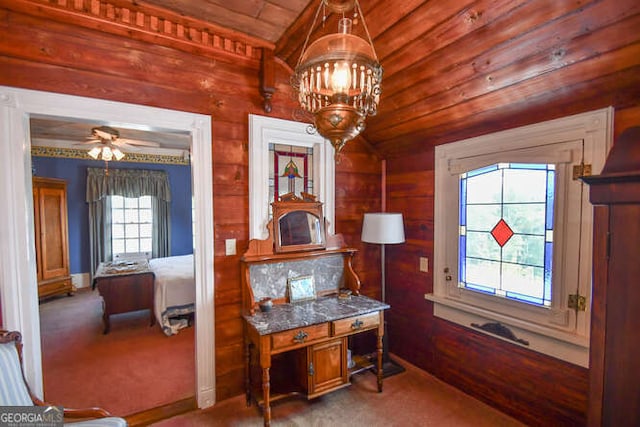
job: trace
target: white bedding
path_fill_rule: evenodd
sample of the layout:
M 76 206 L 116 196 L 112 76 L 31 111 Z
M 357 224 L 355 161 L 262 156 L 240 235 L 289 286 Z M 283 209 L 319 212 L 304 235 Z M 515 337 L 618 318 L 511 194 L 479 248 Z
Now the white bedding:
M 177 316 L 191 314 L 195 309 L 195 285 L 193 255 L 188 255 L 149 259 L 149 265 L 155 276 L 155 317 L 166 335 L 171 336 L 188 325 L 187 319 L 183 318 L 174 319 Z

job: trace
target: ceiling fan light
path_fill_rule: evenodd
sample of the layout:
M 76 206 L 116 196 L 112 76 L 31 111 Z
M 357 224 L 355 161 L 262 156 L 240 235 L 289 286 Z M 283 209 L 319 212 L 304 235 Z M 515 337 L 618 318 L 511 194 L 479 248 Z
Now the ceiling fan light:
M 104 146 L 102 150 L 102 159 L 106 161 L 111 161 L 113 157 L 113 153 L 109 146 Z
M 88 155 L 97 160 L 98 159 L 101 152 L 101 148 L 99 147 L 93 147 L 92 149 L 88 151 Z
M 120 149 L 116 148 L 115 147 L 112 151 L 114 158 L 115 156 L 116 161 L 120 161 L 121 159 L 125 157 L 125 155 Z

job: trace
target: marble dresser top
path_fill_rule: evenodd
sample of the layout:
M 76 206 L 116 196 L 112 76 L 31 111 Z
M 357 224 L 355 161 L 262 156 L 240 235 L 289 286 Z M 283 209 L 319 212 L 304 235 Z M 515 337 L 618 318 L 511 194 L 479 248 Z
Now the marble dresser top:
M 320 297 L 315 300 L 290 304 L 277 304 L 268 312 L 258 312 L 254 315 L 245 315 L 244 318 L 261 336 L 296 328 L 317 324 L 390 308 L 388 304 L 363 296 L 352 296 L 348 299 L 340 299 L 335 295 Z

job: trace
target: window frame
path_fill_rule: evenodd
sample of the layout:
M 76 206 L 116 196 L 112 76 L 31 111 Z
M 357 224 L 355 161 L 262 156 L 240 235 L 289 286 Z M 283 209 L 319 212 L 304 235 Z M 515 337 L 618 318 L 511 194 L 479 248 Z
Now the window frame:
M 496 322 L 508 327 L 516 336 L 529 342 L 528 348 L 586 367 L 588 363 L 591 293 L 592 224 L 593 218 L 592 208 L 588 201 L 588 191 L 574 185 L 569 193 L 573 198 L 567 202 L 564 195 L 572 182 L 572 165 L 584 162 L 592 165 L 594 173 L 602 169 L 612 141 L 613 108 L 604 109 L 437 146 L 435 152 L 434 260 L 434 291 L 424 297 L 434 302 L 434 315 L 467 327 Z M 458 288 L 459 173 L 498 162 L 541 163 L 557 163 L 553 272 L 552 305 L 548 308 Z M 569 287 L 568 273 L 575 273 L 580 294 L 587 297 L 587 312 L 576 312 L 565 307 L 569 293 L 575 293 L 576 289 Z M 577 224 L 565 216 L 571 207 L 582 205 L 581 218 Z M 577 271 L 561 267 L 571 262 L 568 258 L 573 253 L 580 261 Z M 569 152 L 561 149 L 549 152 L 550 147 L 560 148 L 561 143 L 571 145 Z M 580 242 L 567 238 L 577 231 L 583 235 Z M 575 158 L 576 143 L 581 149 L 583 158 Z M 457 215 L 449 215 L 453 208 Z M 558 160 L 548 161 L 556 155 Z

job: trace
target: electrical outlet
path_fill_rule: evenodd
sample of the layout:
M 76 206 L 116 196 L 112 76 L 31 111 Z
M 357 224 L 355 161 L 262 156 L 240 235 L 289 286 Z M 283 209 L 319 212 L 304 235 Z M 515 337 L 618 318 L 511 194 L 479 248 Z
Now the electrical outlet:
M 422 272 L 428 272 L 428 258 L 424 257 L 420 257 L 420 263 L 419 270 Z
M 225 242 L 226 255 L 235 255 L 236 253 L 236 239 L 226 239 Z

